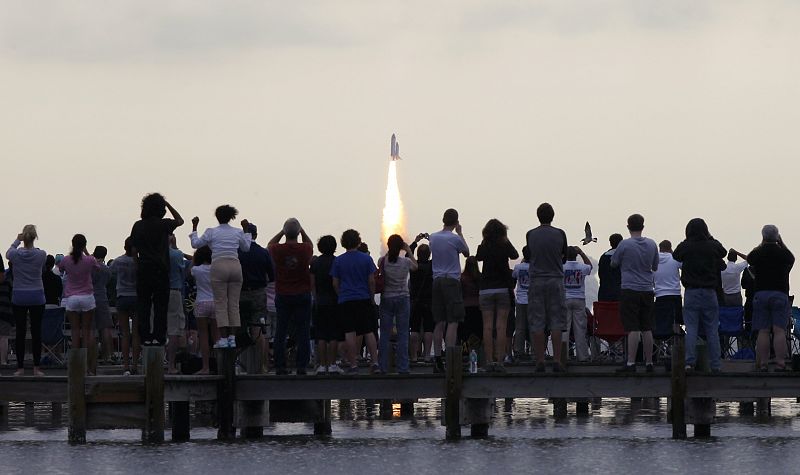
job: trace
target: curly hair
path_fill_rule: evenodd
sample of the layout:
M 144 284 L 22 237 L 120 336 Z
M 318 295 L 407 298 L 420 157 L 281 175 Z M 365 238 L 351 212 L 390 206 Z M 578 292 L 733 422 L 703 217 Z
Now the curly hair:
M 159 193 L 152 193 L 143 197 L 141 204 L 141 219 L 153 218 L 157 218 L 159 219 L 164 217 L 166 213 L 166 201 L 163 195 Z
M 482 230 L 483 242 L 487 244 L 491 244 L 496 243 L 507 236 L 507 226 L 497 219 L 490 219 L 486 224 Z

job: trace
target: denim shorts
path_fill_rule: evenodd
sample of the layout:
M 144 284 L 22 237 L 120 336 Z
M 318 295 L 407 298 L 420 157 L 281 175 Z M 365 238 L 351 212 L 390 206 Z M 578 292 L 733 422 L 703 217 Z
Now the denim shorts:
M 788 293 L 777 291 L 758 291 L 754 295 L 752 328 L 755 330 L 767 330 L 772 326 L 779 327 L 785 329 L 788 327 L 790 311 L 788 297 Z
M 128 313 L 135 312 L 137 303 L 137 296 L 117 296 L 116 305 L 117 311 L 125 312 Z

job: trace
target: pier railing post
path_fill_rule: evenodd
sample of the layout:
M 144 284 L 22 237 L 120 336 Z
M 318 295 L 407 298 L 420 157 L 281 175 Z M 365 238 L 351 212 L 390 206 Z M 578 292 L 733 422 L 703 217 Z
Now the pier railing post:
M 460 439 L 461 435 L 460 416 L 460 406 L 463 380 L 462 365 L 462 357 L 460 347 L 447 347 L 446 354 L 445 402 L 445 414 L 446 440 L 455 440 Z
M 235 380 L 235 370 L 236 350 L 228 348 L 220 348 L 216 350 L 216 357 L 218 374 L 223 378 L 218 382 L 217 396 L 218 440 L 230 440 L 235 438 L 236 434 L 236 430 L 234 426 Z
M 675 439 L 686 439 L 687 433 L 685 414 L 686 380 L 685 365 L 685 344 L 684 335 L 680 334 L 675 334 L 673 338 L 673 342 L 671 354 L 672 361 L 671 374 L 671 401 L 672 437 Z
M 171 438 L 173 442 L 187 441 L 190 440 L 190 401 L 174 401 L 169 403 L 171 423 Z
M 143 348 L 142 356 L 143 366 L 145 373 L 145 423 L 142 432 L 142 442 L 147 443 L 160 443 L 164 441 L 165 420 L 164 375 L 164 348 L 160 346 L 149 346 Z
M 85 386 L 85 378 L 87 371 L 87 349 L 70 349 L 68 354 L 68 440 L 70 444 L 86 444 L 86 409 Z

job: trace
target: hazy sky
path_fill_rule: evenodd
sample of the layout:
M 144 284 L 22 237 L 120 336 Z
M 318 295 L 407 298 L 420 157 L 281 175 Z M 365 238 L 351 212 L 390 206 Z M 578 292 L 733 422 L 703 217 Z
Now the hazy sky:
M 53 253 L 67 251 L 72 233 L 85 232 L 91 246 L 104 243 L 118 256 L 145 192 L 161 190 L 187 219 L 199 214 L 202 227 L 212 224 L 214 206 L 230 202 L 259 227 L 264 242 L 288 216 L 297 216 L 314 238 L 354 227 L 377 249 L 391 133 L 401 142 L 400 184 L 412 232 L 437 230 L 444 208 L 458 207 L 470 246 L 477 247 L 481 226 L 492 216 L 508 223 L 513 241 L 521 247 L 525 231 L 534 225 L 536 205 L 545 200 L 556 206 L 556 223 L 577 243 L 585 220 L 591 221 L 602 242 L 586 248 L 596 257 L 606 248 L 605 236 L 624 231 L 625 218 L 634 211 L 645 215 L 647 236 L 679 242 L 688 218 L 703 216 L 723 245 L 747 252 L 759 242 L 762 224 L 776 223 L 790 248 L 800 249 L 800 230 L 795 205 L 800 115 L 800 3 L 789 1 L 401 1 L 184 1 L 156 2 L 0 2 L 0 149 L 5 193 L 2 232 L 9 243 L 28 221 L 39 225 L 42 247 Z

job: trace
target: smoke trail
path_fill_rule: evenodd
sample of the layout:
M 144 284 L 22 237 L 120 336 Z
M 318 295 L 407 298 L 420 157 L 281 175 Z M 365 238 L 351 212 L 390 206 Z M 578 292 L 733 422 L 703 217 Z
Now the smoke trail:
M 390 161 L 389 165 L 386 190 L 385 195 L 385 204 L 383 209 L 382 222 L 382 237 L 381 248 L 385 251 L 387 238 L 393 234 L 398 234 L 406 238 L 406 218 L 397 179 L 397 161 Z

